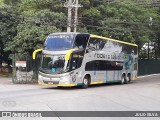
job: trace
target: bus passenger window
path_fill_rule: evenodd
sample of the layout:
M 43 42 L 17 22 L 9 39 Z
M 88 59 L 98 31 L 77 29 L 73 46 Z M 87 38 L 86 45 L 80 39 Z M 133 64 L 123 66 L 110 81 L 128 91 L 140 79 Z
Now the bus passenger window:
M 96 61 L 94 66 L 94 70 L 99 70 L 99 61 Z

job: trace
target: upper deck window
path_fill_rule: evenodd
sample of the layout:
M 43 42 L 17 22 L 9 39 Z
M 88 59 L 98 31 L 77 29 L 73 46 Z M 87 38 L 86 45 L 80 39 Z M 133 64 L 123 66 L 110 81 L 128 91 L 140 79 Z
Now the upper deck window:
M 65 50 L 73 48 L 72 47 L 73 42 L 74 40 L 74 36 L 72 35 L 62 34 L 64 35 L 52 35 L 48 36 L 46 42 L 45 40 L 44 49 L 49 50 Z
M 78 34 L 75 38 L 74 47 L 78 48 L 82 48 L 85 49 L 87 45 L 89 38 L 89 34 Z

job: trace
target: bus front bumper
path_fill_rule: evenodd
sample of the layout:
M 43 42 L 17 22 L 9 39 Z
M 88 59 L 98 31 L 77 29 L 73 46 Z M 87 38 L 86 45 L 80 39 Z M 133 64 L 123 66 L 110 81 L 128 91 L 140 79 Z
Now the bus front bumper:
M 78 86 L 75 84 L 47 84 L 40 82 L 38 82 L 39 85 L 48 86 L 55 86 L 59 87 L 57 86 L 65 87 L 69 87 Z
M 56 78 L 50 77 L 45 77 L 41 75 L 39 75 L 38 79 L 38 83 L 39 85 L 50 86 L 60 86 L 67 87 L 78 86 L 75 84 L 70 82 L 70 75 L 65 76 Z

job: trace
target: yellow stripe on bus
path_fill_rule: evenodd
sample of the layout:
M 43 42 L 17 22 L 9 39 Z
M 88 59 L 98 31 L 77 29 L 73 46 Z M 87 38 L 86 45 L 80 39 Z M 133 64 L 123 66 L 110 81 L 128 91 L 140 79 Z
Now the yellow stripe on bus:
M 101 81 L 98 81 L 100 82 L 91 82 L 91 85 L 98 84 L 103 84 L 105 82 Z
M 66 55 L 65 60 L 69 61 L 68 60 L 70 59 L 71 55 L 71 53 L 75 50 L 77 49 L 71 49 L 70 51 L 69 49 Z
M 94 38 L 98 38 L 106 40 L 108 40 L 121 43 L 130 45 L 135 46 L 139 46 L 136 44 L 131 43 L 118 40 L 113 39 L 100 36 L 90 34 L 92 35 L 89 37 Z
M 35 59 L 36 57 L 37 52 L 39 52 L 43 50 L 44 49 L 38 49 L 34 51 L 32 55 L 32 58 Z

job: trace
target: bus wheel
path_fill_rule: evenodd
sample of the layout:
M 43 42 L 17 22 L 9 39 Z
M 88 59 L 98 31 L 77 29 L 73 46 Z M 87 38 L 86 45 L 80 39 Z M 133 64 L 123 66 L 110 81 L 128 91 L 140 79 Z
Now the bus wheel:
M 89 83 L 89 77 L 87 76 L 85 76 L 83 80 L 82 88 L 86 89 L 87 87 L 88 89 Z
M 131 82 L 131 76 L 132 75 L 128 74 L 126 79 L 125 82 L 127 84 Z
M 119 83 L 124 84 L 126 80 L 125 78 L 125 75 L 123 74 L 121 78 L 121 82 Z

